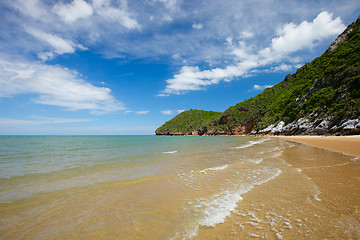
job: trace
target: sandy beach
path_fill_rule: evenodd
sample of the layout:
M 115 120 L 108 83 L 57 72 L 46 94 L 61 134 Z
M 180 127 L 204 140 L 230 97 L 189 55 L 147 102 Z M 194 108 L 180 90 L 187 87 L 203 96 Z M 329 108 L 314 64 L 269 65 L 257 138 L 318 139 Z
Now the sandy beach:
M 356 156 L 360 156 L 360 135 L 356 135 L 352 136 L 277 136 L 277 137 L 288 140 L 294 142 L 302 143 L 307 145 L 316 147 L 332 151 L 343 153 L 347 155 Z

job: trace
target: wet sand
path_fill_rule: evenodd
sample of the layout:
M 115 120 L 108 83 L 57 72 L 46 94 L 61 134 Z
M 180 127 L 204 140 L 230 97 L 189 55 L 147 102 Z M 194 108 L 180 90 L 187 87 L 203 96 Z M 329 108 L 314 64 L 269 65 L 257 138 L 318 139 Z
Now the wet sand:
M 332 151 L 343 153 L 347 155 L 356 156 L 360 156 L 360 135 L 353 136 L 277 136 L 280 138 L 288 140 L 294 142 L 302 143 L 307 145 L 316 147 Z
M 351 157 L 335 152 L 312 146 L 304 144 L 295 143 L 294 147 L 285 148 L 278 160 L 283 161 L 281 167 L 282 173 L 276 178 L 266 183 L 256 187 L 249 192 L 243 195 L 243 200 L 239 202 L 238 206 L 226 222 L 212 229 L 200 232 L 198 239 L 360 239 L 360 199 L 358 195 L 360 191 L 360 163 L 357 158 Z M 342 142 L 344 144 L 359 141 L 352 137 Z M 293 137 L 297 140 L 312 139 L 312 137 Z M 324 147 L 330 147 L 326 139 Z M 315 137 L 320 143 L 323 138 Z M 340 153 L 345 151 L 339 148 Z

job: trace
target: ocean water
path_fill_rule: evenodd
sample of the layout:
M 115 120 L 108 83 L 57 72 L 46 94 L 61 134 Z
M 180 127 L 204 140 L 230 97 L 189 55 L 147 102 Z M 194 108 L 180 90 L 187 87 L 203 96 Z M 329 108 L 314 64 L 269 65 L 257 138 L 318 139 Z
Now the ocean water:
M 360 164 L 357 158 L 289 142 L 278 138 L 239 136 L 174 136 L 0 136 L 0 239 L 253 239 L 360 239 Z

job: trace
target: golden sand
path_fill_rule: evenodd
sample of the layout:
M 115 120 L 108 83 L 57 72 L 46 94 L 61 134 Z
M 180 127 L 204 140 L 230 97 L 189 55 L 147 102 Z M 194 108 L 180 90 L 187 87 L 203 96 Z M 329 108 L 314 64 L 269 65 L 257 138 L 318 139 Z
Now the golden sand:
M 317 147 L 332 151 L 339 152 L 349 155 L 356 156 L 360 156 L 360 135 L 356 135 L 354 136 L 280 136 L 278 137 L 291 141 L 305 144 L 311 146 Z

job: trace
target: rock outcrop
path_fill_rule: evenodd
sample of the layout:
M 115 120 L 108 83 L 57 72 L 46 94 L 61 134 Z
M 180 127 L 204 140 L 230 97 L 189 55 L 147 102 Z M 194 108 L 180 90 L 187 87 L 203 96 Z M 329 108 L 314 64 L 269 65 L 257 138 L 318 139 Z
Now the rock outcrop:
M 329 117 L 325 119 L 317 119 L 313 121 L 309 118 L 297 120 L 286 125 L 283 121 L 279 122 L 275 127 L 275 125 L 271 125 L 266 128 L 259 131 L 253 131 L 252 134 L 277 135 L 355 135 L 360 134 L 360 119 L 355 119 L 343 120 L 339 122 L 335 120 L 335 118 Z
M 235 135 L 243 135 L 250 134 L 256 124 L 256 121 L 251 121 L 247 122 L 236 127 L 234 132 L 232 133 Z

